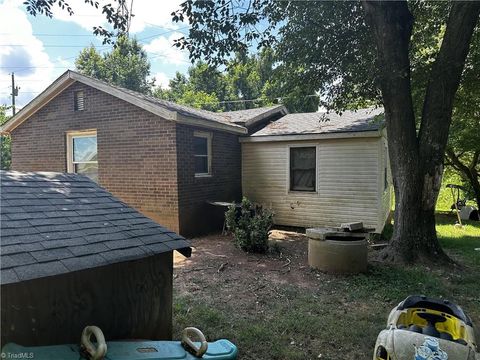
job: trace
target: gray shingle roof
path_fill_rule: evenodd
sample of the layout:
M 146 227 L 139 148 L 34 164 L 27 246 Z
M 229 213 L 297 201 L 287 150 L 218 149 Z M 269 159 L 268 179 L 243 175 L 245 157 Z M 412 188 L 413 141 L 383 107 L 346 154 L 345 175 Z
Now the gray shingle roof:
M 129 94 L 139 99 L 150 102 L 151 104 L 160 106 L 168 110 L 177 112 L 183 115 L 221 123 L 236 126 L 239 128 L 242 128 L 242 126 L 237 125 L 227 120 L 222 116 L 218 113 L 213 112 L 182 105 L 169 101 L 157 98 L 156 97 L 147 95 L 112 84 L 106 82 L 71 70 L 69 71 L 80 76 L 86 77 L 92 81 L 102 83 L 118 90 Z
M 252 135 L 253 137 L 260 136 L 292 135 L 311 134 L 339 133 L 348 132 L 361 132 L 378 130 L 382 127 L 383 121 L 383 108 L 376 109 L 370 108 L 368 109 L 362 109 L 355 111 L 345 111 L 341 114 L 333 112 L 325 113 L 299 113 L 289 114 L 270 124 Z
M 188 256 L 191 250 L 189 241 L 151 220 L 117 199 L 111 194 L 86 177 L 74 174 L 48 173 L 24 173 L 0 171 L 0 196 L 1 284 L 6 284 L 55 275 L 100 266 L 142 258 L 169 251 L 178 250 Z
M 285 115 L 287 112 L 286 108 L 282 105 L 275 105 L 273 106 L 263 107 L 251 109 L 243 110 L 232 111 L 220 113 L 219 114 L 232 123 L 243 125 L 250 121 L 263 117 L 276 112 L 283 112 Z

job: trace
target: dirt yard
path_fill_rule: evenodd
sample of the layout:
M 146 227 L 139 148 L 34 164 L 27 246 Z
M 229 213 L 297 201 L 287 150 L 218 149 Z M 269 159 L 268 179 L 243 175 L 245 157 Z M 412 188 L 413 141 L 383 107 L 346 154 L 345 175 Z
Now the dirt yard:
M 233 244 L 230 236 L 214 235 L 193 240 L 194 247 L 192 257 L 187 259 L 180 255 L 175 256 L 175 280 L 178 284 L 180 293 L 191 293 L 212 286 L 224 285 L 220 289 L 227 298 L 233 296 L 232 291 L 233 289 L 236 300 L 247 301 L 253 296 L 258 297 L 266 291 L 273 291 L 268 295 L 275 296 L 275 287 L 293 284 L 301 287 L 310 288 L 316 287 L 323 274 L 310 270 L 307 261 L 307 238 L 302 234 L 291 232 L 274 230 L 270 239 L 274 241 L 274 250 L 266 255 L 247 254 L 237 248 Z
M 388 313 L 396 304 L 408 295 L 417 293 L 448 297 L 462 305 L 476 323 L 480 323 L 480 291 L 477 272 L 479 263 L 476 258 L 462 257 L 466 242 L 458 246 L 453 237 L 445 238 L 444 246 L 461 261 L 472 266 L 467 269 L 457 272 L 434 270 L 419 267 L 407 268 L 395 268 L 373 263 L 369 267 L 368 273 L 349 277 L 328 275 L 309 269 L 307 262 L 307 240 L 304 235 L 285 231 L 273 231 L 271 238 L 275 250 L 266 255 L 247 254 L 234 247 L 230 236 L 215 235 L 193 239 L 193 256 L 188 260 L 177 254 L 175 259 L 174 280 L 174 336 L 178 337 L 182 328 L 186 326 L 196 326 L 203 330 L 209 340 L 228 338 L 238 346 L 241 359 L 370 359 L 378 332 L 384 327 Z M 464 237 L 465 241 L 473 241 L 467 245 L 480 247 L 480 238 Z

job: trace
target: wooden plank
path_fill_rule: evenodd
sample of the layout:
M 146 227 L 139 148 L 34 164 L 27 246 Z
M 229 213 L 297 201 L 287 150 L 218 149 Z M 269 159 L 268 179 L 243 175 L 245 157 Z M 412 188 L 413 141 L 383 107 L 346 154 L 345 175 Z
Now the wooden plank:
M 88 325 L 95 325 L 100 327 L 108 340 L 135 338 L 150 339 L 172 339 L 172 274 L 173 268 L 172 251 L 136 261 L 126 262 L 48 278 L 44 278 L 1 287 L 1 322 L 2 328 L 1 343 L 13 342 L 27 346 L 32 346 L 78 342 L 83 328 Z

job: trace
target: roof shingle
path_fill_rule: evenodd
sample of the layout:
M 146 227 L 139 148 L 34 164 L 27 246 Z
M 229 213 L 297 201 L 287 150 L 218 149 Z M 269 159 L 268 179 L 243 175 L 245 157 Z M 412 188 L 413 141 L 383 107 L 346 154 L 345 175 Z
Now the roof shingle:
M 108 192 L 86 177 L 75 174 L 45 173 L 24 173 L 0 171 L 1 193 L 0 212 L 3 218 L 0 223 L 1 247 L 1 265 L 2 269 L 1 284 L 5 284 L 49 276 L 136 259 L 174 250 L 178 250 L 185 254 L 190 255 L 190 244 L 182 237 L 157 224 L 115 198 Z
M 333 112 L 325 113 L 318 112 L 316 113 L 297 113 L 289 114 L 276 121 L 271 123 L 259 131 L 251 135 L 252 137 L 263 136 L 294 135 L 316 134 L 337 133 L 356 132 L 375 131 L 381 128 L 383 121 L 382 115 L 384 111 L 382 107 L 376 109 L 370 108 L 368 109 L 362 109 L 354 111 L 344 111 L 342 114 Z

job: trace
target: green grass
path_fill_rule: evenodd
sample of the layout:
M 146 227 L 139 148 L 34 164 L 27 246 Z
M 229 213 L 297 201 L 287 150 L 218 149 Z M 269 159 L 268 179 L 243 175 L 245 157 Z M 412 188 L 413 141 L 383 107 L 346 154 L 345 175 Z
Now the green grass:
M 472 318 L 474 323 L 480 324 L 480 252 L 474 249 L 480 247 L 480 223 L 468 222 L 464 229 L 454 228 L 455 218 L 439 214 L 437 232 L 444 249 L 464 268 L 430 269 L 421 266 L 409 267 L 397 267 L 374 264 L 370 265 L 368 273 L 349 277 L 339 277 L 317 274 L 318 282 L 313 288 L 306 288 L 293 283 L 276 287 L 275 293 L 260 294 L 251 301 L 226 301 L 216 294 L 222 283 L 203 289 L 209 296 L 180 295 L 177 291 L 174 297 L 174 330 L 177 337 L 184 326 L 196 326 L 202 329 L 210 340 L 226 337 L 238 345 L 241 359 L 370 359 L 377 334 L 384 327 L 389 312 L 397 303 L 410 294 L 424 294 L 437 297 L 446 297 L 462 306 Z M 250 274 L 253 282 L 257 279 L 256 274 Z

